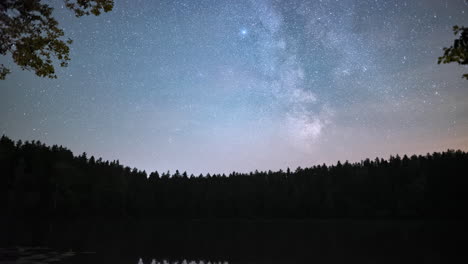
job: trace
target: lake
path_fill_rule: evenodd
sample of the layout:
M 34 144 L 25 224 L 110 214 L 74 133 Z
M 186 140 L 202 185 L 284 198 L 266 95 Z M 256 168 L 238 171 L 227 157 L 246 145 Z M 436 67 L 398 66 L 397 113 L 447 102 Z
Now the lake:
M 173 220 L 122 220 L 95 220 L 57 221 L 2 221 L 0 232 L 0 264 L 13 263 L 87 263 L 143 264 L 174 263 L 180 264 L 251 263 L 447 263 L 467 257 L 465 227 L 464 222 L 444 220 L 360 220 L 347 219 L 307 220 L 193 220 L 189 221 Z

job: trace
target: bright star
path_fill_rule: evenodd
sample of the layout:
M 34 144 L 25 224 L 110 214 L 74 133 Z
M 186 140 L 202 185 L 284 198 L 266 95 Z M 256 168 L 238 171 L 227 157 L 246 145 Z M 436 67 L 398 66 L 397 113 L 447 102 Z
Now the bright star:
M 247 35 L 247 33 L 248 33 L 246 29 L 242 29 L 240 33 L 242 33 L 240 34 L 244 36 Z

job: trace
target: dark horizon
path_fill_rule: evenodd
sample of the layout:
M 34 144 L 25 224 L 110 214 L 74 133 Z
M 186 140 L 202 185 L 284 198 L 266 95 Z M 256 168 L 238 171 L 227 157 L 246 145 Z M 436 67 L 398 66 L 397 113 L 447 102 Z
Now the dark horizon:
M 460 152 L 466 153 L 468 150 L 462 149 L 450 149 L 450 148 L 442 150 L 424 153 L 399 153 L 391 154 L 387 157 L 369 157 L 355 161 L 349 160 L 337 160 L 336 162 L 332 163 L 311 164 L 303 166 L 299 166 L 294 168 L 289 167 L 276 169 L 277 170 L 268 169 L 264 170 L 256 169 L 249 171 L 235 171 L 237 170 L 226 172 L 214 172 L 210 171 L 206 172 L 195 173 L 185 170 L 176 168 L 175 170 L 159 170 L 149 171 L 122 163 L 119 159 L 109 160 L 102 157 L 98 157 L 89 152 L 76 153 L 71 149 L 66 146 L 60 145 L 49 145 L 39 140 L 26 140 L 18 139 L 16 140 L 6 135 L 2 135 L 1 138 L 5 138 L 11 140 L 17 144 L 19 141 L 23 144 L 28 143 L 30 144 L 39 142 L 49 148 L 56 147 L 64 149 L 71 152 L 76 159 L 86 153 L 88 159 L 92 157 L 95 160 L 100 160 L 104 163 L 113 163 L 117 162 L 120 166 L 131 168 L 146 173 L 148 177 L 153 172 L 163 173 L 180 171 L 178 172 L 182 173 L 184 172 L 190 175 L 197 177 L 200 175 L 227 175 L 236 172 L 234 173 L 248 174 L 255 171 L 262 172 L 266 172 L 270 171 L 274 172 L 290 170 L 293 171 L 299 168 L 310 168 L 323 166 L 330 167 L 336 166 L 338 163 L 342 164 L 347 163 L 352 165 L 355 164 L 361 164 L 367 160 L 371 161 L 380 160 L 388 161 L 393 158 L 402 158 L 406 157 L 409 158 L 415 156 L 429 156 L 437 153 L 456 152 Z
M 456 151 L 429 154 L 425 156 L 398 156 L 387 159 L 365 160 L 359 163 L 338 163 L 333 166 L 315 166 L 283 171 L 256 171 L 248 173 L 233 172 L 228 175 L 208 174 L 195 177 L 177 170 L 173 173 L 144 172 L 121 165 L 118 161 L 109 162 L 84 155 L 74 156 L 68 149 L 56 146 L 48 147 L 39 142 L 17 143 L 3 136 L 0 140 L 0 169 L 4 172 L 2 190 L 6 214 L 20 218 L 39 217 L 44 219 L 53 218 L 110 217 L 123 218 L 128 217 L 165 219 L 232 218 L 236 219 L 251 218 L 257 219 L 306 218 L 345 218 L 349 217 L 370 218 L 463 218 L 464 213 L 461 209 L 466 201 L 465 191 L 468 182 L 463 173 L 468 170 L 468 152 Z

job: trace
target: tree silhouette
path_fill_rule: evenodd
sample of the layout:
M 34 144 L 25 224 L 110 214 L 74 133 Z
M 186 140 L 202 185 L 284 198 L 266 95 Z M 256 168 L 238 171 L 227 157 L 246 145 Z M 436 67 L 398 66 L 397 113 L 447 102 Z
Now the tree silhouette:
M 445 64 L 455 62 L 461 65 L 468 65 L 468 28 L 464 27 L 454 26 L 453 28 L 454 34 L 459 37 L 454 40 L 454 44 L 448 48 L 444 48 L 444 55 L 438 58 L 438 64 L 442 63 Z M 463 75 L 463 79 L 464 78 L 468 80 L 468 73 Z
M 61 146 L 48 147 L 38 141 L 15 142 L 3 135 L 0 139 L 0 210 L 8 215 L 22 217 L 48 216 L 61 217 L 87 217 L 91 216 L 114 217 L 201 218 L 298 218 L 325 217 L 445 217 L 456 218 L 465 216 L 463 209 L 468 201 L 466 194 L 468 179 L 464 174 L 468 169 L 468 152 L 449 150 L 445 152 L 415 156 L 392 156 L 387 160 L 377 158 L 373 160 L 367 159 L 357 163 L 339 162 L 335 165 L 322 165 L 283 171 L 258 171 L 247 173 L 232 172 L 228 175 L 212 174 L 188 177 L 187 172 L 163 173 L 153 172 L 148 174 L 135 168 L 124 167 L 117 161 L 104 161 L 100 158 L 88 157 L 86 153 L 76 156 L 69 150 Z
M 70 51 L 69 45 L 72 43 L 72 39 L 64 39 L 64 31 L 60 28 L 57 20 L 52 16 L 53 8 L 46 4 L 41 0 L 0 0 L 0 54 L 4 56 L 11 54 L 14 62 L 24 70 L 34 71 L 36 75 L 41 77 L 56 78 L 55 69 L 52 61 L 56 59 L 61 67 L 66 67 L 70 59 L 69 53 Z M 97 15 L 112 10 L 114 4 L 114 0 L 63 0 L 66 7 L 74 12 L 77 17 L 90 14 Z M 4 80 L 11 71 L 0 63 L 0 80 Z

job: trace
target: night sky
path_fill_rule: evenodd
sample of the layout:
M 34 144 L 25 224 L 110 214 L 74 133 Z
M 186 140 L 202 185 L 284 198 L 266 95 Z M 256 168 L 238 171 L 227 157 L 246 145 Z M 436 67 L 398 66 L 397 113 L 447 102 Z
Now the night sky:
M 75 18 L 72 12 L 59 6 L 63 1 L 48 1 L 56 4 L 54 13 L 68 37 L 74 39 L 69 67 L 57 69 L 58 79 L 42 79 L 13 65 L 9 57 L 0 57 L 12 71 L 5 81 L 0 81 L 0 132 L 16 140 L 39 140 L 47 144 L 56 144 L 68 147 L 76 154 L 84 152 L 108 160 L 119 159 L 122 164 L 148 171 L 186 171 L 193 174 L 293 168 L 347 160 L 351 161 L 400 154 L 419 154 L 450 149 L 468 150 L 468 81 L 461 78 L 468 68 L 457 65 L 437 65 L 437 57 L 443 54 L 442 48 L 453 44 L 452 25 L 468 25 L 468 5 L 462 0 L 331 0 L 327 1 L 221 0 L 116 0 L 114 11 L 95 17 Z

